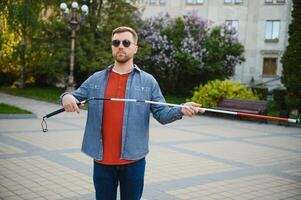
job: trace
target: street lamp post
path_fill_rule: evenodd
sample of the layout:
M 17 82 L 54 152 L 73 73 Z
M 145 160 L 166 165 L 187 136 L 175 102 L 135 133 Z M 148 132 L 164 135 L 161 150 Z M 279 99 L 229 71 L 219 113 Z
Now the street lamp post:
M 71 5 L 71 12 L 68 7 L 66 3 L 62 3 L 60 4 L 60 8 L 63 12 L 64 19 L 68 26 L 71 31 L 71 43 L 70 62 L 70 66 L 68 80 L 66 91 L 71 91 L 75 89 L 74 76 L 74 64 L 75 52 L 74 54 L 75 45 L 76 31 L 78 31 L 79 30 L 81 25 L 83 24 L 85 16 L 88 14 L 88 6 L 84 4 L 81 8 L 82 13 L 78 12 L 79 7 L 78 3 L 74 1 Z

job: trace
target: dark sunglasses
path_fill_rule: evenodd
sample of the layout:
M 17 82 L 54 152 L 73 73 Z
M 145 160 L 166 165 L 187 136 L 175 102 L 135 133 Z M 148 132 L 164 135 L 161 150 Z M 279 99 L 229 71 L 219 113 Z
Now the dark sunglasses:
M 121 41 L 119 40 L 113 40 L 112 42 L 112 46 L 117 47 L 122 43 L 123 46 L 125 47 L 129 47 L 130 46 L 132 42 L 126 39 Z

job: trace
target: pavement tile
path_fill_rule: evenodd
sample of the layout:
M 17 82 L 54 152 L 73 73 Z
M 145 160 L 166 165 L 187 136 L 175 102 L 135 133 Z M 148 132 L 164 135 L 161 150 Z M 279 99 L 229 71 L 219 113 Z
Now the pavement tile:
M 145 181 L 147 184 L 184 178 L 194 176 L 208 174 L 237 169 L 236 167 L 228 166 L 230 165 L 220 163 L 206 159 L 197 157 L 196 156 L 188 155 L 161 147 L 151 147 L 150 153 L 147 159 L 147 167 Z
M 151 118 L 150 125 L 150 153 L 147 158 L 147 165 L 144 192 L 142 200 L 214 200 L 218 199 L 227 200 L 243 200 L 247 199 L 274 200 L 280 199 L 293 200 L 301 200 L 301 129 L 296 127 L 288 127 L 237 120 L 223 119 L 201 115 L 191 118 L 184 117 L 182 120 L 163 126 Z M 95 198 L 91 174 L 93 170 L 93 160 L 80 152 L 87 111 L 82 111 L 79 115 L 72 113 L 63 113 L 47 120 L 49 131 L 45 134 L 41 132 L 41 118 L 35 119 L 0 119 L 0 200 L 36 199 L 51 200 L 91 200 Z M 6 95 L 0 94 L 0 102 L 8 102 L 32 111 L 40 117 L 62 106 L 59 105 Z
M 251 165 L 256 166 L 260 166 L 283 163 L 291 161 L 300 160 L 301 158 L 301 154 L 293 152 L 289 152 L 276 149 L 278 148 L 273 148 L 251 144 L 241 142 L 237 141 L 219 141 L 215 142 L 211 142 L 206 144 L 198 145 L 200 144 L 189 144 L 177 145 L 177 147 L 205 154 L 219 158 L 224 159 L 231 160 Z

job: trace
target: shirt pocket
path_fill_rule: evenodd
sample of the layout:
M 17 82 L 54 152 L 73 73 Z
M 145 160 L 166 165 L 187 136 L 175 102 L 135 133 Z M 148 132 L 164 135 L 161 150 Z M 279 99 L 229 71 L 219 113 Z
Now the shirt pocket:
M 151 94 L 151 88 L 146 86 L 135 86 L 134 89 L 134 98 L 138 99 L 139 100 L 150 100 Z
M 101 91 L 103 90 L 102 86 L 98 84 L 92 84 L 92 83 L 88 85 L 88 88 L 89 98 L 96 97 L 102 97 L 101 95 Z M 93 101 L 95 101 L 94 99 Z

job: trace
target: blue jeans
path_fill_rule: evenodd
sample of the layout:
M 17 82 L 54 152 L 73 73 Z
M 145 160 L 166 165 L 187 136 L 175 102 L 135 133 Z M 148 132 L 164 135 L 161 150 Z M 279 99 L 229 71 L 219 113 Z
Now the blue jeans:
M 117 192 L 118 184 L 120 184 L 120 196 L 121 200 L 140 200 L 143 190 L 144 182 L 145 162 L 145 158 L 144 158 L 134 163 L 122 165 L 105 165 L 94 162 L 94 171 L 93 178 L 96 195 L 96 200 L 116 200 L 117 196 Z

